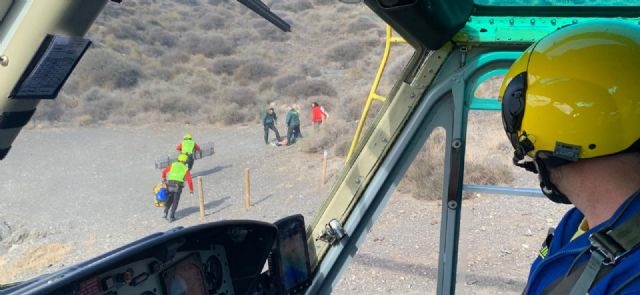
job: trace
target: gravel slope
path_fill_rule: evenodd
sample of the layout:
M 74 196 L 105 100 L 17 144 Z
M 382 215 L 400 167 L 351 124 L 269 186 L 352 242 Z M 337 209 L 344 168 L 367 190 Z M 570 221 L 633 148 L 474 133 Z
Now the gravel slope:
M 321 156 L 299 153 L 296 146 L 279 148 L 262 143 L 262 126 L 246 126 L 237 128 L 185 127 L 32 129 L 22 132 L 8 157 L 0 163 L 0 176 L 4 180 L 0 185 L 0 269 L 9 270 L 0 273 L 0 283 L 24 279 L 75 263 L 149 234 L 178 226 L 185 226 L 224 219 L 255 219 L 269 221 L 300 212 L 310 221 L 330 186 L 319 187 Z M 524 286 L 529 266 L 548 228 L 556 223 L 566 208 L 542 199 L 477 195 L 463 203 L 458 283 L 457 289 L 460 294 L 519 294 Z M 432 201 L 421 201 L 402 194 L 395 194 L 336 288 L 334 294 L 434 294 L 436 286 L 440 203 Z M 184 193 L 173 224 L 169 224 L 160 217 L 162 211 L 152 205 L 151 189 L 160 179 L 160 171 L 153 168 L 155 159 L 172 150 L 184 132 L 191 132 L 197 142 L 214 141 L 217 155 L 195 162 L 194 174 L 203 176 L 207 217 L 200 219 L 196 201 Z M 244 209 L 244 187 L 243 170 L 246 166 L 251 169 L 253 207 Z M 333 175 L 340 166 L 340 159 L 335 158 L 331 160 L 329 174 Z

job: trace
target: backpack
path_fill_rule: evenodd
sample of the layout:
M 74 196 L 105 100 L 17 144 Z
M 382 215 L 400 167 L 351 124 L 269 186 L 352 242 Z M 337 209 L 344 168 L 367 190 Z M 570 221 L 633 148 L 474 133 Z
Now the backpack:
M 159 184 L 154 187 L 154 196 L 155 194 L 154 201 L 154 205 L 157 207 L 164 207 L 168 198 L 168 194 L 167 190 L 166 185 L 162 184 Z

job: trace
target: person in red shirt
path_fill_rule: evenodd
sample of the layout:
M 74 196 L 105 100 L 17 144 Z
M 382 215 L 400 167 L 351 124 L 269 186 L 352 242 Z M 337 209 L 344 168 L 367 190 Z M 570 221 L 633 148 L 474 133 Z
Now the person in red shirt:
M 193 186 L 190 172 L 185 163 L 188 159 L 188 155 L 182 154 L 178 156 L 178 161 L 167 166 L 162 172 L 162 181 L 167 187 L 168 197 L 167 204 L 165 207 L 163 217 L 166 219 L 169 213 L 169 222 L 175 221 L 175 212 L 178 206 L 185 180 L 187 182 L 191 194 L 193 197 Z
M 177 146 L 176 145 L 176 150 L 188 156 L 187 165 L 190 171 L 191 170 L 192 170 L 194 162 L 194 153 L 200 151 L 200 147 L 193 141 L 191 134 L 185 134 L 182 143 Z
M 313 102 L 311 106 L 312 118 L 312 125 L 316 128 L 322 124 L 328 117 L 328 115 L 322 106 L 320 106 L 317 102 Z

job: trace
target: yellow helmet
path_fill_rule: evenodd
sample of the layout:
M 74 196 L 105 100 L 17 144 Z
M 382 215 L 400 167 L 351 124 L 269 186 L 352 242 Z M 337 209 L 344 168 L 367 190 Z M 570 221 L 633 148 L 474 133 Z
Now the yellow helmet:
M 183 138 L 183 139 L 187 140 L 191 140 L 192 139 L 192 135 L 190 134 L 185 134 Z
M 188 160 L 188 156 L 184 154 L 180 154 L 177 159 L 179 160 L 177 161 L 184 163 Z
M 515 150 L 514 163 L 535 172 L 541 172 L 541 178 L 548 178 L 548 173 L 540 170 L 583 159 L 605 156 L 640 148 L 640 41 L 640 25 L 608 20 L 588 22 L 568 26 L 552 33 L 531 46 L 515 62 L 506 75 L 500 90 L 503 126 Z M 530 157 L 533 161 L 526 161 L 525 156 Z

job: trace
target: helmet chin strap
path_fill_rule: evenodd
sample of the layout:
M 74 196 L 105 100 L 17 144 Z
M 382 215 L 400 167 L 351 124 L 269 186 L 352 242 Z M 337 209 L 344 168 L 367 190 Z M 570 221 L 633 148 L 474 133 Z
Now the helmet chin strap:
M 571 201 L 551 182 L 550 177 L 550 173 L 544 160 L 543 160 L 536 156 L 535 162 L 537 167 L 540 184 L 541 189 L 544 195 L 552 201 L 556 203 L 567 204 L 571 204 Z
M 533 161 L 529 161 L 525 160 L 526 154 L 534 149 L 533 143 L 528 139 L 526 132 L 523 132 L 522 138 L 518 139 L 511 139 L 515 149 L 513 158 L 512 160 L 514 165 L 525 169 L 530 172 L 538 174 L 540 182 L 540 186 L 543 193 L 546 196 L 552 201 L 556 203 L 567 204 L 571 204 L 571 201 L 550 181 L 550 172 L 548 168 L 557 167 L 571 162 L 571 161 L 554 157 L 553 156 L 540 154 L 535 157 Z
M 538 174 L 540 182 L 540 187 L 544 195 L 554 202 L 564 204 L 571 204 L 571 201 L 550 181 L 550 173 L 548 167 L 551 166 L 556 167 L 568 162 L 561 160 L 552 161 L 551 159 L 544 160 L 539 157 L 535 157 L 534 162 L 524 160 L 524 154 L 517 151 L 514 153 L 513 164 L 526 170 Z

